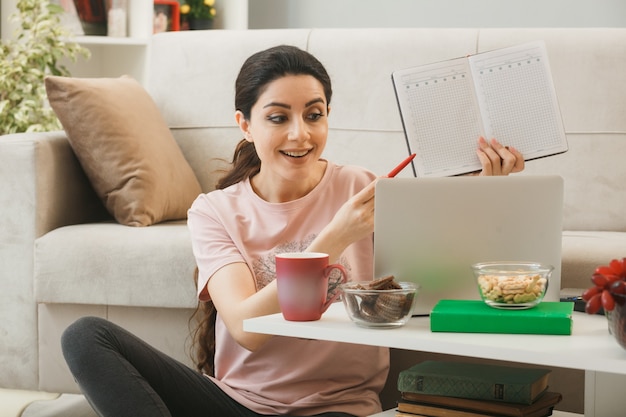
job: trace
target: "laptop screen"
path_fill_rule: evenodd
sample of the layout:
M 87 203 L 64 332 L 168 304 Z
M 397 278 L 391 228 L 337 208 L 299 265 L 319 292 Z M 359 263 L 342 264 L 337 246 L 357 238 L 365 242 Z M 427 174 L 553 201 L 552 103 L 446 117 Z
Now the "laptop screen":
M 563 179 L 558 176 L 512 175 L 503 177 L 380 178 L 377 184 L 375 202 L 374 264 L 375 276 L 394 275 L 397 281 L 410 281 L 420 285 L 415 315 L 427 315 L 439 299 L 480 299 L 476 281 L 471 268 L 472 263 L 491 261 L 530 261 L 550 264 L 555 268 L 544 300 L 558 302 L 560 289 L 563 197 Z

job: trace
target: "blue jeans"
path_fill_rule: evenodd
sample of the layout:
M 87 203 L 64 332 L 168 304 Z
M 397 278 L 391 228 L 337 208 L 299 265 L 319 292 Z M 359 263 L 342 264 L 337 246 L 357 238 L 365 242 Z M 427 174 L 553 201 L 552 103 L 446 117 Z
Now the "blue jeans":
M 76 321 L 65 330 L 61 340 L 64 357 L 79 387 L 98 415 L 105 417 L 143 416 L 212 417 L 260 417 L 261 415 L 241 405 L 226 394 L 207 377 L 154 348 L 124 329 L 104 319 L 93 317 L 85 317 Z M 346 417 L 351 415 L 343 413 L 325 413 L 318 416 L 331 417 Z

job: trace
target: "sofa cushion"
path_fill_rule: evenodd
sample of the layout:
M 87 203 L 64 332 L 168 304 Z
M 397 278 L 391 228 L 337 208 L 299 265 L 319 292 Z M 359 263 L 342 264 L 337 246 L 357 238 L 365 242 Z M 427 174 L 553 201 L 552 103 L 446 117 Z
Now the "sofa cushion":
M 46 303 L 108 305 L 143 307 L 192 308 L 197 305 L 194 277 L 195 260 L 192 252 L 190 234 L 185 220 L 159 223 L 150 227 L 127 227 L 114 222 L 109 222 L 64 226 L 47 233 L 35 241 L 34 285 L 36 303 Z
M 188 208 L 201 191 L 198 181 L 165 123 L 153 100 L 138 82 L 127 76 L 116 78 L 76 78 L 49 76 L 45 81 L 49 101 L 66 131 L 70 144 L 97 193 L 109 211 L 119 223 L 131 226 L 146 226 L 166 220 L 185 219 Z

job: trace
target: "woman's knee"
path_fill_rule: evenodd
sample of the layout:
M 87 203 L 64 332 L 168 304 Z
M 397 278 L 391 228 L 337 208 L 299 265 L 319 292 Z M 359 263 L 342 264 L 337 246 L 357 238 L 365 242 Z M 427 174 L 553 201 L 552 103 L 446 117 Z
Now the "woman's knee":
M 67 359 L 68 355 L 74 356 L 81 351 L 83 351 L 92 344 L 94 343 L 98 334 L 102 334 L 102 330 L 106 328 L 109 322 L 107 320 L 97 317 L 81 317 L 65 329 L 61 337 L 61 344 L 62 350 Z

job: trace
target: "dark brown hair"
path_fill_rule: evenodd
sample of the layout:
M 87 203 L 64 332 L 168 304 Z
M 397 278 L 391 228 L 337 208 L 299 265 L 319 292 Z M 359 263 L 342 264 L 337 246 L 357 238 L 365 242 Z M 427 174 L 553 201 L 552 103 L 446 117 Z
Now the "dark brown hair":
M 294 46 L 280 45 L 253 54 L 245 61 L 238 75 L 235 85 L 235 104 L 236 110 L 241 111 L 245 120 L 250 120 L 251 110 L 260 96 L 271 82 L 287 75 L 311 75 L 320 82 L 324 90 L 327 106 L 331 103 L 332 90 L 330 78 L 326 70 L 319 60 L 309 53 Z M 194 316 L 197 321 L 197 328 L 192 332 L 194 350 L 193 359 L 198 370 L 209 375 L 214 375 L 215 335 L 215 319 L 217 313 L 212 301 L 199 303 Z M 258 156 L 253 142 L 242 139 L 236 146 L 230 168 L 218 181 L 216 188 L 222 189 L 256 175 L 260 170 L 261 162 Z M 197 284 L 198 276 L 197 267 L 193 278 Z
M 212 301 L 205 302 L 199 301 L 196 309 L 190 320 L 190 327 L 196 327 L 192 332 L 192 338 L 191 357 L 195 364 L 198 371 L 214 377 L 215 336 L 215 328 L 216 310 Z M 194 271 L 194 281 L 197 287 L 199 272 L 197 266 Z M 195 325 L 191 325 L 195 319 Z

